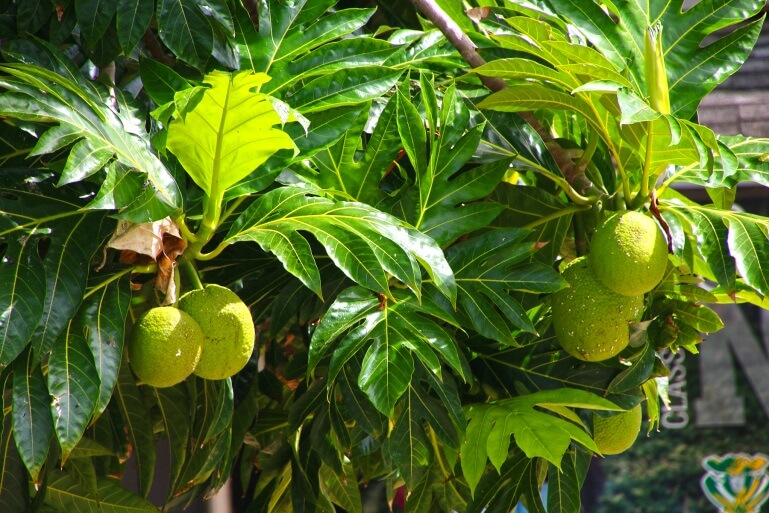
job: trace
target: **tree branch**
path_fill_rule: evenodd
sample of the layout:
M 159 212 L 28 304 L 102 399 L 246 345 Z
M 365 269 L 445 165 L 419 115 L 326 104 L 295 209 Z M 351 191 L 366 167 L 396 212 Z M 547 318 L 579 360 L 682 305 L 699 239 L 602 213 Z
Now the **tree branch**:
M 457 50 L 463 59 L 470 67 L 475 68 L 485 64 L 485 60 L 478 54 L 476 46 L 455 22 L 432 0 L 411 0 L 412 4 L 444 34 L 447 39 Z M 526 111 L 518 113 L 527 123 L 535 129 L 547 146 L 563 175 L 575 190 L 584 196 L 595 196 L 604 193 L 594 185 L 584 173 L 576 169 L 573 162 L 565 150 L 558 145 L 532 112 Z M 494 77 L 487 77 L 479 74 L 480 81 L 493 93 L 507 88 L 506 83 L 501 79 Z
M 174 59 L 170 58 L 164 51 L 160 42 L 150 28 L 147 28 L 141 39 L 144 46 L 153 58 L 170 67 L 174 65 Z

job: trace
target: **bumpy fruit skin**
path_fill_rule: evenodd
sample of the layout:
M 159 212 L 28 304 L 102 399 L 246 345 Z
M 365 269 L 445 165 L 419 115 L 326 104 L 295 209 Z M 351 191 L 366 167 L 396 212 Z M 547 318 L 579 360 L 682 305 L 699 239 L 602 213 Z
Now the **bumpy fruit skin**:
M 237 295 L 227 288 L 214 284 L 209 284 L 202 289 L 192 290 L 181 297 L 178 304 L 179 308 L 191 315 L 201 327 L 205 336 L 202 354 L 194 374 L 202 378 L 215 380 L 229 377 L 235 374 L 245 366 L 253 352 L 255 339 L 255 330 L 249 309 Z
M 601 454 L 606 455 L 620 454 L 630 448 L 634 443 L 640 431 L 642 420 L 642 414 L 641 405 L 639 404 L 629 410 L 610 417 L 600 417 L 596 415 L 593 416 L 593 426 L 594 440 Z
M 605 360 L 620 353 L 629 343 L 630 329 L 628 323 L 640 320 L 643 309 L 643 295 L 627 296 L 614 293 L 600 282 L 595 275 L 588 257 L 583 256 L 574 260 L 564 268 L 562 275 L 570 286 L 551 295 L 552 321 L 556 336 L 562 347 L 570 354 L 579 359 L 592 362 Z
M 597 277 L 608 287 L 616 293 L 630 296 L 646 293 L 655 287 L 663 277 L 667 266 L 668 252 L 666 240 L 656 222 L 651 218 L 634 210 L 613 215 L 597 228 L 591 240 L 591 260 Z
M 158 388 L 169 387 L 181 382 L 193 372 L 200 359 L 204 337 L 202 329 L 190 315 L 173 307 L 159 307 L 148 310 L 133 326 L 128 348 L 129 361 L 134 372 L 144 383 Z

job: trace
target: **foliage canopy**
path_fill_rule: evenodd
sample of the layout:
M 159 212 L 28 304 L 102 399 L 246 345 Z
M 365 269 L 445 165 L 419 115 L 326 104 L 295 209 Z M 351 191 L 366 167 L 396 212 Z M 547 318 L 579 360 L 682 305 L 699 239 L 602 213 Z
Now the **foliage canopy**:
M 216 492 L 231 476 L 239 483 L 250 511 L 362 512 L 359 484 L 378 478 L 409 491 L 405 511 L 509 511 L 522 499 L 531 512 L 579 512 L 579 490 L 595 451 L 590 418 L 632 408 L 643 402 L 654 426 L 664 394 L 665 367 L 656 353 L 665 348 L 695 352 L 702 335 L 723 327 L 707 303 L 742 301 L 764 306 L 769 289 L 769 219 L 731 209 L 739 183 L 769 184 L 769 140 L 720 136 L 695 121 L 700 100 L 744 63 L 762 28 L 762 0 L 703 0 L 684 12 L 681 1 L 609 2 L 595 0 L 477 1 L 467 13 L 448 0 L 435 2 L 472 40 L 486 63 L 472 70 L 439 30 L 404 0 L 373 8 L 350 8 L 335 0 L 122 0 L 113 2 L 26 0 L 2 3 L 0 87 L 0 353 L 3 419 L 0 453 L 0 511 L 156 511 L 147 498 L 155 476 L 156 440 L 167 439 L 171 468 L 164 508 L 171 509 Z M 619 358 L 587 363 L 568 356 L 553 335 L 549 295 L 566 287 L 559 264 L 589 252 L 590 235 L 610 210 L 648 211 L 666 231 L 670 252 L 664 279 L 644 297 L 644 312 Z M 170 304 L 202 282 L 227 286 L 249 305 L 258 345 L 245 369 L 232 378 L 211 381 L 194 376 L 171 388 L 154 388 L 136 379 L 126 355 L 131 325 L 148 308 Z M 139 472 L 137 493 L 124 489 L 118 480 L 130 458 Z M 677 191 L 682 182 L 702 190 L 708 202 L 695 202 Z M 545 478 L 550 483 L 546 507 L 538 492 Z M 485 88 L 488 77 L 502 80 L 505 87 Z

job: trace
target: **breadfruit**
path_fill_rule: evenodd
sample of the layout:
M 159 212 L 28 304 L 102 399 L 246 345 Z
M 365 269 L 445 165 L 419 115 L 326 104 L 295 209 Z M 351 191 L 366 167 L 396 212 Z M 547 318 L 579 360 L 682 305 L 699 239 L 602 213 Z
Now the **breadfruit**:
M 620 295 L 607 288 L 595 275 L 588 257 L 583 256 L 574 260 L 564 268 L 562 275 L 570 286 L 551 295 L 552 319 L 555 334 L 561 346 L 572 356 L 585 361 L 602 361 L 620 353 L 629 344 L 630 330 L 628 323 L 640 320 L 643 309 L 643 295 L 631 296 Z
M 667 266 L 668 256 L 667 242 L 656 222 L 651 218 L 634 210 L 612 215 L 597 228 L 591 240 L 590 258 L 596 275 L 603 284 L 618 294 L 632 296 L 646 293 L 655 287 L 663 277 Z
M 639 404 L 631 409 L 609 417 L 600 417 L 594 414 L 593 417 L 593 434 L 594 440 L 601 454 L 606 455 L 610 455 L 622 453 L 633 445 L 640 431 L 642 420 L 642 414 L 641 405 Z
M 128 348 L 129 361 L 132 369 L 142 382 L 158 388 L 173 386 L 187 378 L 194 370 L 200 359 L 204 336 L 203 332 L 195 320 L 187 313 L 172 307 L 157 307 L 147 311 L 133 326 Z
M 201 289 L 193 290 L 183 295 L 179 300 L 178 307 L 189 314 L 200 326 L 204 335 L 202 354 L 194 374 L 205 379 L 222 379 L 234 375 L 246 365 L 253 351 L 255 339 L 255 331 L 250 312 L 246 304 L 231 289 L 215 284 L 210 284 Z

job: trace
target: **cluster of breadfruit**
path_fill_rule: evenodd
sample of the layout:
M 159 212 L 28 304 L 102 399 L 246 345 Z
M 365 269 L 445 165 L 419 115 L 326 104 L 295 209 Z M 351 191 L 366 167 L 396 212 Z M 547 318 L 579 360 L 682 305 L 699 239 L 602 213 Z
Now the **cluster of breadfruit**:
M 662 279 L 667 268 L 668 252 L 666 239 L 654 219 L 636 211 L 625 211 L 611 215 L 596 230 L 590 242 L 590 254 L 577 258 L 564 267 L 562 275 L 570 286 L 551 295 L 552 321 L 556 337 L 563 349 L 576 358 L 593 362 L 602 361 L 617 355 L 628 346 L 630 338 L 630 324 L 640 321 L 644 305 L 644 294 L 654 288 Z
M 564 267 L 562 275 L 570 286 L 552 294 L 552 321 L 556 337 L 565 351 L 579 360 L 594 362 L 602 361 L 616 356 L 627 347 L 630 341 L 630 324 L 641 320 L 644 306 L 644 295 L 658 285 L 666 271 L 668 259 L 668 246 L 664 236 L 654 220 L 640 212 L 627 211 L 611 215 L 596 230 L 591 240 L 589 255 L 577 258 Z M 641 404 L 629 410 L 608 416 L 593 415 L 593 437 L 599 451 L 605 455 L 622 453 L 634 444 L 642 423 Z
M 128 349 L 129 361 L 134 372 L 143 383 L 160 388 L 172 386 L 181 382 L 193 373 L 202 378 L 215 380 L 229 377 L 240 371 L 250 359 L 254 347 L 255 331 L 250 312 L 246 304 L 229 288 L 209 283 L 204 288 L 189 291 L 179 299 L 178 307 L 164 306 L 150 309 L 134 324 Z

